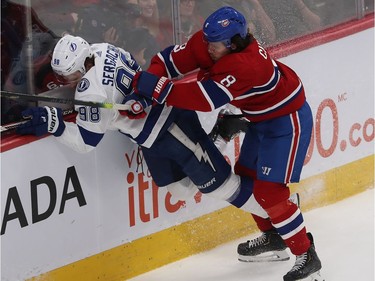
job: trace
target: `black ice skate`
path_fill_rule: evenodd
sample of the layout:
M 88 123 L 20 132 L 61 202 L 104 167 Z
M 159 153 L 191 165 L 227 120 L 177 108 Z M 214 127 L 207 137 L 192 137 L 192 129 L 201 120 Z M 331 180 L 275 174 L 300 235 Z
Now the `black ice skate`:
M 321 264 L 316 252 L 311 233 L 307 233 L 308 236 L 311 242 L 311 245 L 307 252 L 301 255 L 296 257 L 296 261 L 293 267 L 283 278 L 284 281 L 294 281 L 298 280 L 315 281 L 324 281 L 320 274 Z
M 248 240 L 247 242 L 239 244 L 237 251 L 239 255 L 238 258 L 239 261 L 248 262 L 259 262 L 280 261 L 284 261 L 289 260 L 289 256 L 285 249 L 288 248 L 287 247 L 280 235 L 274 230 L 264 232 L 260 237 L 258 237 L 252 240 Z

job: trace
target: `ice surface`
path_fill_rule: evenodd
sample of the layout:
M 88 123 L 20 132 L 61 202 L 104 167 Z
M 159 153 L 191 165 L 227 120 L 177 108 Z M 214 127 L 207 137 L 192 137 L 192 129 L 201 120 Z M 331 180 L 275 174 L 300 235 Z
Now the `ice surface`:
M 307 230 L 313 233 L 317 252 L 322 262 L 323 267 L 321 271 L 326 281 L 374 281 L 374 187 L 366 191 L 340 202 L 304 213 Z M 294 263 L 294 257 L 285 262 L 261 263 L 245 263 L 237 261 L 236 245 L 254 236 L 250 236 L 218 247 L 210 251 L 192 256 L 131 279 L 131 281 L 229 281 L 281 281 L 284 274 L 291 269 Z

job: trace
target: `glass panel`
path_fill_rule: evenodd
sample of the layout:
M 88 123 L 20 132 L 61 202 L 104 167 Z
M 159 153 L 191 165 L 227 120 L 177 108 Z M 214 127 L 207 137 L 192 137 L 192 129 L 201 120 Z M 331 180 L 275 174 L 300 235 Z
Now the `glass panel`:
M 368 14 L 374 12 L 374 3 L 375 1 L 373 0 L 367 0 L 363 1 L 365 2 L 365 14 Z
M 172 18 L 171 0 L 10 0 L 2 0 L 1 67 L 1 90 L 33 94 L 43 93 L 61 86 L 53 74 L 50 64 L 51 55 L 55 44 L 60 37 L 67 33 L 81 36 L 91 43 L 108 42 L 130 51 L 145 70 L 149 66 L 151 57 L 158 51 L 172 44 L 174 35 L 178 35 L 182 42 L 187 41 L 193 33 L 201 28 L 206 17 L 221 6 L 230 5 L 242 12 L 248 20 L 250 31 L 264 44 L 268 46 L 320 30 L 359 17 L 358 7 L 363 7 L 364 15 L 374 11 L 374 2 L 370 0 L 227 0 L 223 1 L 201 0 L 180 0 L 177 9 L 180 13 Z M 22 110 L 33 103 L 11 100 L 1 98 L 1 124 L 18 121 Z M 174 27 L 179 33 L 173 32 L 173 22 L 176 18 L 181 21 Z M 26 8 L 31 1 L 32 9 Z
M 2 0 L 1 13 L 1 77 L 1 90 L 5 90 L 14 92 L 34 94 L 46 90 L 46 88 L 39 87 L 42 79 L 44 79 L 44 66 L 49 64 L 50 59 L 49 55 L 56 41 L 56 37 L 40 20 L 34 10 L 29 8 L 26 1 L 14 1 Z M 19 121 L 21 111 L 27 107 L 36 104 L 21 100 L 16 100 L 1 98 L 1 124 Z M 39 72 L 38 76 L 34 75 Z
M 200 1 L 190 0 L 180 0 L 179 10 L 180 14 L 180 22 L 181 42 L 185 42 L 198 30 L 202 29 L 205 18 L 200 9 L 201 6 Z
M 270 45 L 285 41 L 303 35 L 308 34 L 350 19 L 356 18 L 356 0 L 229 0 L 223 1 L 197 0 L 196 3 L 199 7 L 199 14 L 205 18 L 216 9 L 222 6 L 229 5 L 235 8 L 245 15 L 248 21 L 250 30 L 260 42 L 266 45 Z
M 44 23 L 60 37 L 66 33 L 74 35 L 80 36 L 90 43 L 98 43 L 107 42 L 126 49 L 132 53 L 143 67 L 147 67 L 151 57 L 158 51 L 163 48 L 172 43 L 172 24 L 170 12 L 170 1 L 142 0 L 67 0 L 64 1 L 57 0 L 55 5 L 51 5 L 51 0 L 34 0 L 32 5 Z
M 353 19 L 357 18 L 357 0 L 339 0 L 341 1 L 333 0 L 324 0 L 326 1 L 319 0 L 315 0 L 315 5 L 318 13 L 321 17 L 323 22 L 323 26 L 327 27 L 331 26 Z

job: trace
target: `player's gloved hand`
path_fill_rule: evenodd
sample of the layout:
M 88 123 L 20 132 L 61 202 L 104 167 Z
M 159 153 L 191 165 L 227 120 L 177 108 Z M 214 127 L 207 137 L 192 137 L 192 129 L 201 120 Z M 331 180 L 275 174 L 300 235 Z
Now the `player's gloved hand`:
M 65 129 L 65 124 L 63 118 L 62 110 L 59 108 L 44 106 L 46 107 L 35 107 L 29 108 L 23 111 L 21 115 L 25 118 L 31 118 L 31 119 L 17 128 L 16 132 L 23 135 L 30 134 L 37 136 L 41 136 L 50 133 L 56 136 L 60 136 Z
M 237 115 L 225 112 L 225 110 L 221 110 L 218 115 L 217 120 L 212 130 L 209 134 L 210 138 L 215 142 L 219 136 L 223 138 L 225 142 L 229 142 L 231 140 L 237 135 L 242 132 L 246 132 L 250 123 L 247 119 L 240 115 Z
M 165 102 L 165 100 L 173 87 L 173 82 L 165 76 L 160 78 L 157 76 L 148 72 L 142 71 L 141 72 L 137 72 L 133 79 L 133 88 L 135 93 L 141 95 L 158 103 L 161 104 Z
M 124 98 L 123 103 L 130 106 L 130 110 L 120 110 L 119 113 L 124 116 L 126 116 L 130 119 L 140 119 L 146 117 L 147 113 L 143 110 L 152 104 L 152 101 L 145 98 L 135 94 L 133 93 Z

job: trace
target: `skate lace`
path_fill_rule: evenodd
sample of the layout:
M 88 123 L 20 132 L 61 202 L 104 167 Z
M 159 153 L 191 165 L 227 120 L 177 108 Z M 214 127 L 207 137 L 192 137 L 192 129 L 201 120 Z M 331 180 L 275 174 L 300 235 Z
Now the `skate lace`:
M 305 264 L 307 260 L 307 253 L 300 255 L 296 257 L 296 261 L 295 264 L 291 270 L 291 272 L 300 270 Z
M 247 243 L 248 241 L 248 246 L 249 248 L 256 247 L 263 244 L 266 240 L 266 236 L 267 235 L 263 234 L 262 235 L 252 240 L 248 240 Z

